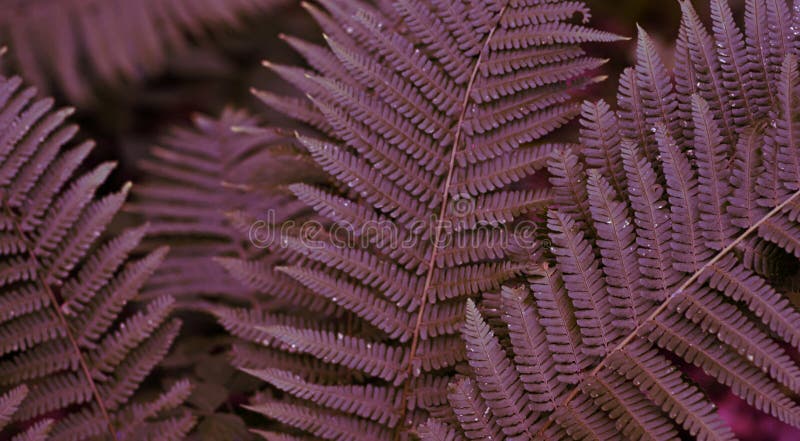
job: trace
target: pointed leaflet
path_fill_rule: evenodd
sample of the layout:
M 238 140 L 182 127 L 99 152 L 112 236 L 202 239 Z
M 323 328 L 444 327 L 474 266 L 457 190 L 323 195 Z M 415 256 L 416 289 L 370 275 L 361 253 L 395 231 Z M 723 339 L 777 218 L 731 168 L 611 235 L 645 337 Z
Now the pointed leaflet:
M 758 203 L 757 182 L 763 170 L 761 153 L 758 148 L 760 144 L 764 143 L 764 135 L 761 127 L 752 127 L 743 131 L 736 146 L 731 179 L 732 190 L 728 212 L 731 217 L 731 223 L 740 228 L 748 228 L 756 223 L 765 213 Z
M 584 148 L 583 152 L 586 157 L 586 161 L 589 166 L 597 169 L 604 175 L 609 177 L 610 182 L 617 194 L 622 194 L 626 185 L 626 179 L 623 167 L 620 146 L 621 141 L 619 125 L 616 115 L 605 101 L 601 100 L 595 103 L 585 102 L 582 107 L 580 141 Z
M 658 124 L 656 128 L 656 134 L 667 184 L 667 191 L 672 217 L 672 240 L 670 244 L 673 251 L 673 265 L 675 269 L 690 273 L 699 270 L 703 263 L 710 258 L 712 254 L 711 250 L 704 245 L 704 240 L 702 236 L 699 211 L 697 178 L 685 154 L 679 150 L 675 142 L 667 132 L 665 126 Z
M 586 188 L 586 176 L 584 167 L 576 154 L 568 150 L 560 150 L 554 152 L 548 162 L 548 171 L 550 175 L 550 182 L 553 187 L 554 201 L 560 208 L 562 212 L 571 216 L 581 229 L 589 225 L 591 219 Z
M 536 303 L 538 315 L 545 332 L 549 350 L 552 354 L 558 381 L 570 384 L 576 384 L 580 378 L 580 373 L 589 363 L 590 359 L 582 353 L 581 334 L 573 313 L 572 303 L 566 292 L 560 272 L 555 268 L 544 267 L 535 269 L 529 272 L 530 287 Z
M 620 76 L 617 98 L 619 109 L 617 112 L 619 116 L 620 129 L 623 136 L 641 147 L 648 159 L 654 159 L 657 154 L 657 148 L 643 111 L 642 104 L 641 90 L 637 84 L 635 68 L 627 67 Z
M 678 36 L 675 45 L 675 64 L 673 68 L 675 83 L 675 89 L 678 101 L 678 114 L 681 119 L 686 122 L 690 121 L 691 109 L 690 97 L 699 91 L 700 82 L 697 81 L 698 74 L 694 69 L 691 52 L 689 48 L 689 40 L 687 28 L 682 25 L 679 30 Z M 683 129 L 683 135 L 685 139 L 692 139 L 693 128 L 688 123 Z
M 514 348 L 514 365 L 533 409 L 540 412 L 554 409 L 558 398 L 563 393 L 566 384 L 556 378 L 558 374 L 555 364 L 555 360 L 547 347 L 548 342 L 544 328 L 538 321 L 538 316 L 534 300 L 527 289 L 516 289 L 504 287 L 502 293 L 502 299 L 501 308 L 503 312 L 501 318 L 508 328 L 509 337 Z
M 639 295 L 641 277 L 639 271 L 635 243 L 634 227 L 628 216 L 625 204 L 617 200 L 617 196 L 608 182 L 595 170 L 589 170 L 588 189 L 590 207 L 597 235 L 597 246 L 600 251 L 605 282 L 610 296 L 611 313 L 615 319 L 613 326 L 623 329 L 633 329 L 645 319 L 648 310 L 651 306 L 649 302 Z
M 646 290 L 644 295 L 655 300 L 663 301 L 671 292 L 671 288 L 678 283 L 681 274 L 672 267 L 671 236 L 671 223 L 662 185 L 658 184 L 656 174 L 651 165 L 641 154 L 639 149 L 632 143 L 622 143 L 622 153 L 624 166 L 629 184 L 628 195 L 633 212 L 636 226 L 636 240 L 640 271 L 643 277 L 641 283 Z
M 770 47 L 774 44 L 770 37 L 772 33 L 770 15 L 766 0 L 747 0 L 745 4 L 745 34 L 747 57 L 754 65 L 752 77 L 755 84 L 764 84 L 768 95 L 767 107 L 773 107 L 777 106 L 776 87 L 778 74 L 776 68 L 781 59 L 775 57 L 775 51 Z M 773 5 L 781 4 L 785 7 L 785 1 L 775 2 L 771 0 L 771 13 L 775 13 Z
M 596 259 L 590 243 L 586 240 L 582 231 L 578 230 L 576 223 L 566 215 L 556 211 L 549 211 L 548 216 L 548 227 L 551 232 L 550 237 L 553 243 L 553 251 L 563 274 L 564 282 L 567 292 L 575 307 L 575 315 L 583 340 L 582 350 L 588 356 L 603 356 L 611 349 L 614 341 L 621 333 L 614 325 L 614 316 L 611 312 L 611 305 L 606 286 L 599 263 Z
M 639 90 L 641 110 L 645 116 L 645 120 L 649 130 L 659 123 L 664 125 L 668 133 L 680 144 L 682 137 L 682 133 L 678 120 L 671 117 L 678 107 L 672 81 L 664 64 L 656 49 L 655 44 L 651 38 L 640 26 L 638 32 L 639 36 L 637 44 L 636 55 L 637 62 L 635 71 L 636 75 L 636 83 Z
M 712 376 L 720 383 L 731 387 L 732 392 L 760 410 L 769 413 L 790 424 L 796 425 L 800 416 L 798 407 L 788 397 L 766 374 L 755 367 L 743 356 L 723 345 L 712 335 L 706 333 L 686 319 L 676 314 L 649 323 L 642 328 L 640 335 L 671 352 L 679 355 L 688 362 L 703 369 L 707 374 Z
M 734 121 L 734 109 L 730 104 L 731 97 L 724 85 L 720 63 L 715 51 L 715 46 L 712 38 L 689 0 L 680 1 L 682 12 L 681 33 L 686 35 L 686 43 L 691 61 L 687 67 L 696 77 L 696 82 L 691 85 L 708 103 L 720 125 L 724 136 L 728 143 L 732 143 L 738 130 Z M 690 95 L 685 95 L 682 99 L 686 100 L 686 112 L 683 117 L 687 124 L 691 121 L 691 104 Z M 678 73 L 676 69 L 676 81 L 686 81 L 677 79 Z
M 634 341 L 623 350 L 615 353 L 611 360 L 611 366 L 649 396 L 652 401 L 675 420 L 680 423 L 687 432 L 698 439 L 711 440 L 731 440 L 735 439 L 730 430 L 716 413 L 715 408 L 695 386 L 685 381 L 677 370 L 668 368 L 669 362 L 643 341 Z
M 793 55 L 787 55 L 783 62 L 778 83 L 778 90 L 779 106 L 776 117 L 776 134 L 774 140 L 778 145 L 778 152 L 776 160 L 781 164 L 779 178 L 783 181 L 786 188 L 792 191 L 800 190 L 800 123 L 797 122 L 796 111 L 799 101 L 798 97 L 800 85 L 800 74 L 798 70 L 798 58 Z
M 29 389 L 24 384 L 16 387 L 8 391 L 1 396 L 0 397 L 0 431 L 10 422 L 13 415 L 19 407 L 22 402 L 28 394 Z
M 699 223 L 706 241 L 706 246 L 715 250 L 720 250 L 732 240 L 736 232 L 726 213 L 726 202 L 731 192 L 729 181 L 730 176 L 728 153 L 730 146 L 725 144 L 707 103 L 699 95 L 692 95 L 692 116 L 695 129 L 694 140 L 695 156 L 697 161 L 698 181 L 701 190 L 698 195 L 700 218 Z
M 350 411 L 359 416 L 393 427 L 397 424 L 397 418 L 392 411 L 397 397 L 394 389 L 385 387 L 368 385 L 362 386 L 333 386 L 313 384 L 290 372 L 272 368 L 263 370 L 254 370 L 244 369 L 247 373 L 263 380 L 288 393 L 334 410 Z
M 502 427 L 498 425 L 497 418 L 481 396 L 481 392 L 470 378 L 457 378 L 448 388 L 448 401 L 466 438 L 473 440 L 498 439 L 503 439 L 503 433 L 498 429 Z
M 734 120 L 738 126 L 755 122 L 760 116 L 761 112 L 757 105 L 757 101 L 766 95 L 766 85 L 751 84 L 752 71 L 756 68 L 753 61 L 748 58 L 743 36 L 735 22 L 727 0 L 711 0 L 711 8 L 712 26 L 716 48 L 722 70 L 723 83 L 731 98 L 731 104 Z
M 677 440 L 677 431 L 674 423 L 641 393 L 634 384 L 612 369 L 606 368 L 588 381 L 581 385 L 585 395 L 589 396 L 597 407 L 608 413 L 609 417 L 615 421 L 615 425 L 627 439 L 668 440 Z
M 527 434 L 530 438 L 530 427 L 532 423 L 527 411 L 528 401 L 522 387 L 517 373 L 493 333 L 484 321 L 472 300 L 467 300 L 467 317 L 463 332 L 463 337 L 467 346 L 467 358 L 471 367 L 475 374 L 482 397 L 486 402 L 491 413 L 497 418 L 497 422 L 506 436 L 523 436 Z

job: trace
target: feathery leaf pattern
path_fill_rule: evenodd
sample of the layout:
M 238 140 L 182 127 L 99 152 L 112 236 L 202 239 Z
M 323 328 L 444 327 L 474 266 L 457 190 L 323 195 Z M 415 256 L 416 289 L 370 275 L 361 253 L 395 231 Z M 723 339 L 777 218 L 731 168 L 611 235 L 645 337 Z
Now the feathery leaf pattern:
M 93 439 L 110 436 L 116 439 L 133 439 L 142 431 L 164 430 L 164 440 L 185 436 L 195 422 L 187 413 L 166 428 L 160 426 L 172 420 L 157 408 L 145 413 L 135 411 L 141 405 L 133 395 L 169 348 L 180 327 L 180 320 L 168 318 L 175 300 L 164 296 L 133 310 L 125 305 L 137 299 L 137 293 L 163 259 L 167 248 L 158 248 L 137 261 L 127 257 L 142 239 L 147 227 L 131 229 L 101 245 L 95 243 L 129 194 L 129 183 L 118 192 L 100 198 L 94 195 L 114 167 L 106 163 L 80 175 L 76 171 L 94 144 L 72 142 L 77 128 L 65 121 L 72 109 L 54 110 L 52 98 L 37 98 L 35 89 L 25 87 L 19 77 L 0 79 L 0 131 L 4 139 L 0 159 L 3 226 L 0 241 L 7 244 L 2 251 L 0 305 L 0 385 L 11 390 L 0 399 L 0 426 L 5 426 L 8 437 L 24 426 L 6 425 L 11 421 L 33 423 L 13 439 L 42 440 L 48 435 L 54 439 Z M 178 407 L 186 397 L 173 398 L 170 407 Z M 126 435 L 118 432 L 124 428 L 134 430 Z
M 682 374 L 675 358 L 698 367 L 752 406 L 794 427 L 800 427 L 800 408 L 795 400 L 800 368 L 785 347 L 797 348 L 798 307 L 790 302 L 783 280 L 769 273 L 763 260 L 784 259 L 767 251 L 771 246 L 798 257 L 796 205 L 800 199 L 793 166 L 798 149 L 794 140 L 797 80 L 796 47 L 773 35 L 791 35 L 784 1 L 747 0 L 746 30 L 737 28 L 726 0 L 711 0 L 713 30 L 707 31 L 687 0 L 681 2 L 683 16 L 674 72 L 666 71 L 646 33 L 640 30 L 636 68 L 624 71 L 618 97 L 618 131 L 606 103 L 585 104 L 582 118 L 585 159 L 565 161 L 563 152 L 554 153 L 549 164 L 562 193 L 547 215 L 551 247 L 528 273 L 529 286 L 504 287 L 503 302 L 487 294 L 477 306 L 468 305 L 464 335 L 469 356 L 492 361 L 496 377 L 488 381 L 484 370 L 475 369 L 454 385 L 475 381 L 481 394 L 472 401 L 487 404 L 481 428 L 445 414 L 432 418 L 420 428 L 421 439 L 486 439 L 472 436 L 478 430 L 504 438 L 540 440 L 674 439 L 727 440 L 735 437 L 705 393 Z M 507 405 L 492 407 L 489 402 L 505 396 Z M 614 189 L 622 175 L 627 185 L 620 193 Z M 530 426 L 517 428 L 508 421 L 526 421 Z M 482 387 L 482 383 L 505 386 L 503 390 Z M 515 427 L 514 433 L 499 433 L 507 427 Z M 774 45 L 754 47 L 760 40 Z M 579 208 L 584 197 L 589 210 Z M 687 75 L 698 83 L 688 85 Z
M 267 66 L 308 95 L 312 106 L 268 93 L 258 93 L 269 104 L 309 125 L 297 137 L 318 165 L 333 178 L 328 186 L 293 185 L 291 190 L 326 220 L 314 246 L 293 232 L 273 247 L 293 256 L 290 264 L 280 267 L 343 318 L 329 330 L 317 327 L 268 326 L 268 347 L 315 357 L 351 370 L 334 385 L 306 379 L 300 372 L 289 392 L 298 402 L 253 406 L 256 410 L 293 428 L 324 438 L 348 437 L 356 428 L 380 426 L 371 439 L 406 437 L 411 428 L 446 406 L 448 399 L 466 406 L 473 395 L 468 384 L 449 395 L 443 386 L 425 402 L 416 396 L 427 387 L 429 375 L 448 377 L 466 355 L 454 335 L 464 327 L 465 300 L 521 274 L 529 266 L 519 257 L 530 254 L 529 219 L 559 195 L 514 189 L 514 185 L 546 165 L 551 152 L 572 150 L 573 144 L 542 144 L 543 138 L 581 113 L 572 96 L 576 90 L 602 79 L 589 74 L 605 61 L 585 55 L 578 43 L 616 41 L 616 35 L 587 28 L 573 17 L 588 18 L 583 2 L 539 2 L 404 0 L 379 6 L 336 0 L 324 0 L 319 5 L 304 5 L 324 31 L 327 49 L 293 37 L 285 38 L 314 68 L 308 71 L 267 62 Z M 349 388 L 363 388 L 366 381 L 395 388 L 396 392 L 379 397 L 393 416 L 387 419 L 355 403 L 347 408 L 326 400 L 309 400 L 317 390 L 339 395 Z M 335 420 L 329 432 L 306 423 L 306 415 L 328 415 Z M 323 244 L 342 230 L 358 242 L 332 246 Z M 487 406 L 510 408 L 521 404 L 501 398 L 485 400 Z M 502 422 L 507 433 L 516 433 L 525 422 L 514 419 Z M 454 354 L 433 363 L 435 354 Z M 278 379 L 253 370 L 257 377 Z

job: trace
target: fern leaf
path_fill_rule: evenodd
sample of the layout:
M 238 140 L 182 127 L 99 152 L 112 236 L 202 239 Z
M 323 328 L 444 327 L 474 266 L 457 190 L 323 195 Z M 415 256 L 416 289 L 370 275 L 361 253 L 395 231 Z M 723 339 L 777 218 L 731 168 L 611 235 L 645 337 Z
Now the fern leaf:
M 735 108 L 730 105 L 731 96 L 726 89 L 722 77 L 722 68 L 718 57 L 715 52 L 715 43 L 689 1 L 680 2 L 682 13 L 681 30 L 686 32 L 690 58 L 690 62 L 686 69 L 696 76 L 697 83 L 692 85 L 707 102 L 713 111 L 728 142 L 732 141 L 736 133 L 734 117 Z
M 621 428 L 620 433 L 628 439 L 658 439 L 673 440 L 678 439 L 676 427 L 670 420 L 660 413 L 653 403 L 649 402 L 640 392 L 632 382 L 628 382 L 624 376 L 612 370 L 605 370 L 584 385 L 584 393 L 588 394 L 597 407 L 606 411 L 615 422 L 616 427 Z M 624 407 L 625 411 L 621 410 L 619 406 Z
M 563 393 L 565 384 L 556 379 L 557 373 L 554 359 L 548 357 L 549 351 L 545 349 L 547 342 L 545 330 L 536 320 L 536 308 L 531 298 L 527 297 L 527 291 L 504 288 L 502 292 L 503 310 L 507 313 L 502 318 L 508 328 L 510 339 L 515 348 L 514 355 L 515 366 L 524 389 L 528 392 L 531 405 L 534 410 L 541 411 L 551 410 L 555 408 L 557 397 Z
M 245 289 L 212 259 L 238 257 L 262 257 L 264 244 L 257 248 L 247 243 L 248 235 L 257 234 L 253 226 L 248 226 L 249 231 L 241 232 L 229 216 L 232 212 L 242 212 L 259 217 L 267 215 L 266 219 L 256 218 L 251 224 L 261 220 L 265 229 L 297 213 L 289 203 L 290 195 L 275 188 L 283 184 L 282 176 L 304 176 L 313 182 L 316 169 L 308 167 L 304 159 L 298 158 L 292 171 L 289 163 L 296 154 L 285 138 L 270 131 L 259 129 L 257 119 L 242 111 L 227 109 L 217 118 L 196 114 L 192 127 L 173 129 L 163 142 L 164 147 L 153 148 L 152 158 L 141 163 L 147 177 L 142 185 L 134 189 L 134 201 L 126 206 L 127 211 L 139 214 L 149 223 L 151 234 L 146 247 L 169 245 L 172 252 L 143 289 L 143 297 L 155 299 L 167 293 L 176 297 L 180 307 L 195 307 L 209 300 L 220 300 L 234 304 L 254 300 L 260 293 L 271 295 L 279 286 L 271 287 L 263 283 L 255 291 Z M 285 172 L 275 174 L 268 180 L 257 177 L 260 171 L 275 162 L 282 162 Z M 242 191 L 243 187 L 256 187 L 250 191 Z M 255 242 L 259 237 L 249 237 Z
M 680 353 L 683 358 L 701 368 L 720 383 L 732 387 L 734 393 L 758 409 L 772 414 L 781 420 L 793 425 L 797 424 L 798 407 L 762 372 L 748 363 L 746 359 L 739 354 L 735 354 L 723 346 L 719 345 L 715 339 L 679 316 L 674 316 L 661 323 L 645 326 L 642 333 L 650 340 L 672 352 Z
M 682 132 L 677 121 L 669 116 L 677 110 L 678 105 L 671 78 L 666 74 L 667 70 L 657 51 L 651 38 L 640 26 L 638 30 L 639 36 L 636 52 L 637 56 L 636 75 L 637 86 L 640 91 L 641 105 L 649 130 L 659 123 L 664 125 L 667 131 L 679 144 L 682 139 Z
M 403 351 L 390 346 L 344 335 L 340 333 L 321 332 L 312 330 L 295 329 L 284 327 L 264 328 L 263 330 L 293 350 L 311 354 L 319 358 L 327 358 L 327 362 L 343 365 L 351 369 L 363 370 L 369 374 L 388 381 L 399 382 L 403 380 L 404 373 L 399 370 L 397 366 L 403 357 Z
M 584 168 L 579 162 L 578 156 L 568 150 L 561 150 L 554 153 L 548 163 L 548 171 L 551 175 L 550 182 L 553 187 L 554 201 L 566 213 L 571 215 L 582 225 L 589 225 L 591 217 L 586 186 L 586 177 Z
M 800 189 L 800 155 L 798 155 L 798 144 L 800 136 L 800 128 L 792 116 L 798 100 L 797 93 L 800 86 L 800 74 L 798 70 L 798 59 L 792 55 L 787 55 L 783 62 L 778 83 L 778 95 L 779 107 L 774 140 L 778 145 L 778 152 L 776 160 L 782 165 L 779 176 L 788 190 L 793 191 Z
M 769 15 L 775 12 L 775 5 L 783 4 L 785 8 L 784 2 L 770 2 L 773 10 L 769 11 L 766 0 L 751 0 L 745 3 L 745 39 L 749 43 L 746 48 L 748 60 L 756 65 L 752 73 L 754 81 L 766 84 L 766 91 L 769 95 L 767 106 L 772 107 L 777 106 L 776 91 L 777 77 L 775 51 L 771 50 L 770 22 Z
M 548 344 L 548 348 L 553 355 L 553 359 L 556 363 L 557 380 L 569 384 L 577 383 L 581 372 L 588 364 L 588 358 L 583 356 L 581 352 L 581 339 L 580 330 L 572 312 L 572 305 L 564 287 L 561 274 L 555 269 L 542 268 L 531 272 L 531 287 L 542 322 Z
M 677 370 L 666 368 L 669 362 L 642 342 L 634 342 L 624 352 L 616 352 L 611 365 L 642 391 L 647 390 L 651 400 L 664 411 L 671 415 L 675 415 L 674 419 L 679 422 L 688 433 L 698 439 L 722 440 L 734 438 L 732 433 L 717 414 L 713 412 L 714 407 L 697 388 L 680 379 L 680 375 Z
M 636 79 L 637 76 L 634 68 L 628 67 L 623 72 L 620 77 L 620 84 L 617 99 L 620 107 L 618 111 L 621 131 L 623 136 L 628 139 L 635 141 L 637 145 L 643 146 L 643 151 L 648 159 L 654 159 L 657 155 L 657 150 L 655 142 L 642 109 L 642 102 L 641 91 Z
M 642 155 L 636 145 L 628 143 L 622 145 L 622 154 L 627 178 L 630 183 L 629 197 L 636 225 L 636 242 L 638 246 L 639 263 L 642 276 L 642 287 L 646 289 L 645 296 L 662 301 L 668 296 L 672 286 L 676 285 L 679 277 L 672 269 L 672 255 L 670 243 L 672 222 L 666 209 L 666 203 L 663 199 L 664 191 L 662 187 L 657 181 L 657 176 L 651 165 Z
M 335 410 L 354 413 L 359 416 L 393 427 L 397 424 L 397 418 L 391 411 L 397 400 L 396 391 L 391 388 L 368 385 L 364 386 L 329 386 L 312 384 L 289 372 L 274 369 L 260 371 L 252 370 L 244 370 L 248 373 L 265 381 L 286 392 L 303 399 L 315 402 L 319 405 Z

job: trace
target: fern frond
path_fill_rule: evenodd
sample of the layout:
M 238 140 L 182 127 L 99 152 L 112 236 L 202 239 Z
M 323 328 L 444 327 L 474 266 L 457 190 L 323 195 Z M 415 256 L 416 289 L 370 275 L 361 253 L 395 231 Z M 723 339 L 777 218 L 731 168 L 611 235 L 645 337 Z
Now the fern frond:
M 133 201 L 127 205 L 126 210 L 141 215 L 149 224 L 150 235 L 144 246 L 170 245 L 170 255 L 144 288 L 142 294 L 146 299 L 158 298 L 166 293 L 175 296 L 181 308 L 197 308 L 209 301 L 237 304 L 250 303 L 273 292 L 267 285 L 248 290 L 230 276 L 213 258 L 260 258 L 268 244 L 270 229 L 287 218 L 300 214 L 291 203 L 291 195 L 280 187 L 284 184 L 283 177 L 293 179 L 302 177 L 313 183 L 315 170 L 307 166 L 306 159 L 298 158 L 290 144 L 282 135 L 258 127 L 258 120 L 243 111 L 226 108 L 218 118 L 196 115 L 191 128 L 176 128 L 163 142 L 164 147 L 153 147 L 152 156 L 141 163 L 146 178 L 143 183 L 135 188 Z M 268 178 L 259 177 L 260 173 L 280 163 L 284 169 Z M 249 218 L 246 231 L 242 231 L 232 216 Z
M 687 1 L 681 2 L 683 13 L 675 71 L 665 71 L 651 40 L 641 31 L 636 68 L 623 72 L 618 95 L 619 142 L 609 143 L 600 128 L 612 127 L 610 110 L 601 103 L 585 105 L 583 138 L 588 150 L 584 161 L 556 153 L 550 163 L 562 196 L 548 212 L 549 251 L 538 256 L 538 268 L 529 272 L 530 290 L 504 287 L 502 302 L 487 293 L 477 307 L 468 305 L 467 356 L 492 361 L 497 379 L 473 369 L 472 382 L 499 385 L 480 393 L 488 411 L 479 427 L 454 420 L 428 422 L 423 439 L 457 439 L 507 428 L 502 421 L 525 421 L 530 434 L 519 432 L 521 439 L 551 440 L 576 439 L 735 439 L 735 435 L 702 389 L 684 376 L 674 358 L 695 366 L 755 408 L 791 426 L 800 427 L 800 408 L 795 399 L 800 380 L 800 367 L 787 346 L 797 347 L 798 310 L 774 265 L 794 274 L 800 252 L 796 186 L 794 124 L 796 82 L 796 46 L 780 59 L 768 54 L 784 44 L 753 48 L 780 20 L 770 15 L 787 7 L 782 2 L 747 0 L 746 35 L 761 37 L 744 39 L 725 0 L 712 0 L 714 40 Z M 620 159 L 627 185 L 621 193 L 614 190 Z M 513 397 L 509 405 L 491 407 L 489 399 Z M 772 34 L 788 35 L 790 28 L 771 30 Z M 771 90 L 769 75 L 779 79 Z M 585 198 L 589 215 L 579 206 Z
M 167 320 L 174 301 L 168 297 L 142 306 L 139 313 L 125 304 L 136 299 L 140 288 L 162 260 L 167 249 L 160 249 L 137 261 L 127 257 L 143 238 L 145 228 L 132 229 L 101 246 L 95 243 L 123 203 L 131 184 L 126 184 L 121 191 L 99 199 L 94 195 L 114 167 L 105 163 L 81 175 L 74 173 L 93 145 L 88 142 L 71 148 L 75 127 L 64 124 L 71 111 L 52 111 L 53 100 L 35 98 L 35 89 L 23 87 L 19 78 L 0 78 L 0 130 L 5 138 L 0 167 L 2 171 L 2 211 L 6 223 L 0 235 L 5 246 L 2 265 L 6 274 L 0 285 L 0 303 L 4 308 L 0 323 L 2 384 L 15 390 L 4 402 L 1 421 L 28 421 L 34 424 L 13 439 L 40 440 L 50 433 L 53 438 L 80 439 L 114 436 L 124 424 L 121 407 L 139 400 L 133 396 L 156 365 L 162 360 L 180 326 L 179 320 Z M 147 430 L 166 421 L 160 412 L 153 411 L 139 422 Z M 190 418 L 184 425 L 187 432 L 194 423 Z M 13 418 L 10 410 L 19 407 Z
M 423 373 L 434 371 L 448 379 L 466 354 L 454 336 L 464 325 L 465 300 L 494 289 L 530 268 L 521 256 L 533 253 L 534 233 L 526 229 L 545 206 L 566 196 L 525 189 L 525 180 L 548 163 L 552 152 L 572 150 L 573 144 L 542 143 L 545 137 L 581 113 L 572 96 L 580 89 L 602 80 L 590 73 L 606 61 L 585 55 L 578 43 L 617 41 L 617 36 L 585 27 L 575 21 L 588 18 L 583 2 L 487 2 L 424 0 L 405 0 L 374 6 L 366 3 L 325 0 L 318 5 L 303 5 L 323 29 L 327 49 L 292 37 L 284 38 L 307 60 L 313 71 L 267 63 L 273 70 L 307 95 L 312 106 L 266 93 L 266 102 L 312 126 L 298 133 L 298 140 L 332 180 L 330 186 L 297 184 L 290 187 L 297 197 L 325 218 L 313 244 L 294 232 L 281 238 L 282 250 L 295 261 L 280 270 L 302 283 L 315 298 L 336 305 L 344 321 L 333 331 L 314 325 L 270 329 L 269 346 L 316 357 L 392 384 L 398 398 L 391 418 L 380 416 L 378 423 L 397 422 L 390 429 L 375 436 L 405 437 L 415 424 L 438 412 L 446 392 L 427 382 Z M 257 409 L 294 427 L 321 437 L 347 436 L 342 432 L 324 433 L 271 406 Z M 377 421 L 373 412 L 365 415 L 330 400 L 325 410 L 352 414 L 351 428 Z M 291 390 L 303 407 L 319 390 L 318 383 L 295 383 Z M 251 281 L 259 280 L 255 271 L 244 271 L 241 261 L 235 271 Z M 426 405 L 417 398 L 419 388 L 428 388 L 431 404 Z M 581 201 L 588 223 L 590 210 L 585 198 Z M 569 165 L 578 158 L 572 153 L 563 153 Z M 508 423 L 509 431 L 516 432 L 520 422 Z M 508 402 L 491 401 L 490 406 L 507 406 Z M 301 412 L 321 412 L 312 405 Z M 345 380 L 340 387 L 360 386 Z M 335 242 L 343 234 L 348 242 Z M 374 334 L 358 333 L 369 328 Z

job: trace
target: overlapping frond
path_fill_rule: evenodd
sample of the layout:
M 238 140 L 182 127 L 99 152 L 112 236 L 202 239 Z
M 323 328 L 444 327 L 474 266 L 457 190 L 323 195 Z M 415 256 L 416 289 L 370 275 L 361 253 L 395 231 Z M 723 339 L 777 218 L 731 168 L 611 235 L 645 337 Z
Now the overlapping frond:
M 531 218 L 558 195 L 525 189 L 525 179 L 545 165 L 552 151 L 571 152 L 575 144 L 545 144 L 542 139 L 580 113 L 580 106 L 572 98 L 576 90 L 603 79 L 591 73 L 605 61 L 584 54 L 579 43 L 614 41 L 620 37 L 585 27 L 586 7 L 582 2 L 539 2 L 404 0 L 378 6 L 339 0 L 324 0 L 319 5 L 304 5 L 323 29 L 327 48 L 288 36 L 285 40 L 306 58 L 312 70 L 265 63 L 308 96 L 311 105 L 270 93 L 258 93 L 265 102 L 311 126 L 297 137 L 318 165 L 333 178 L 328 186 L 299 184 L 289 188 L 325 220 L 315 227 L 288 232 L 274 247 L 291 260 L 279 269 L 301 283 L 320 302 L 316 309 L 333 320 L 330 328 L 317 325 L 270 325 L 236 331 L 261 338 L 268 351 L 289 351 L 350 370 L 333 385 L 304 372 L 251 371 L 297 399 L 297 403 L 257 405 L 255 409 L 299 430 L 325 438 L 347 437 L 342 430 L 379 425 L 378 439 L 406 435 L 411 427 L 444 408 L 449 397 L 443 382 L 431 383 L 428 378 L 448 378 L 465 354 L 457 335 L 464 322 L 464 300 L 487 290 L 497 291 L 502 283 L 523 273 L 536 235 Z M 383 402 L 350 406 L 334 397 L 349 389 L 366 393 L 368 384 L 380 389 Z M 331 415 L 340 429 L 328 432 L 307 424 L 305 417 L 311 415 Z M 486 401 L 493 406 L 506 406 L 510 401 Z
M 263 13 L 287 2 L 280 0 L 147 0 L 133 2 L 124 0 L 102 1 L 50 0 L 20 3 L 14 0 L 5 0 L 0 5 L 0 34 L 11 47 L 15 63 L 26 79 L 44 91 L 54 86 L 75 102 L 84 101 L 92 95 L 92 80 L 108 84 L 135 81 L 160 72 L 167 65 L 170 58 L 191 47 L 194 39 L 201 38 L 212 28 L 241 26 L 245 14 Z
M 711 0 L 713 28 L 709 33 L 686 0 L 674 72 L 666 70 L 644 31 L 640 32 L 636 68 L 625 72 L 620 83 L 618 116 L 603 102 L 583 105 L 585 160 L 558 151 L 549 162 L 556 182 L 563 185 L 548 216 L 550 249 L 528 274 L 529 286 L 504 287 L 502 301 L 484 295 L 483 316 L 470 303 L 463 332 L 472 376 L 453 383 L 459 389 L 471 381 L 479 385 L 469 403 L 485 411 L 479 423 L 458 417 L 465 407 L 462 400 L 451 404 L 455 418 L 446 414 L 430 420 L 420 430 L 423 440 L 506 438 L 540 440 L 673 440 L 680 439 L 723 440 L 736 438 L 703 390 L 682 374 L 677 358 L 699 368 L 750 405 L 793 427 L 800 427 L 800 407 L 796 401 L 800 368 L 791 353 L 798 348 L 799 309 L 786 294 L 783 279 L 768 271 L 770 264 L 781 265 L 787 253 L 797 256 L 798 200 L 794 159 L 800 151 L 796 144 L 797 48 L 770 40 L 775 35 L 790 35 L 783 1 L 748 0 L 745 32 L 738 29 L 726 0 Z M 759 41 L 773 43 L 755 48 Z
M 77 127 L 65 122 L 72 109 L 53 109 L 53 99 L 37 98 L 35 89 L 24 87 L 19 77 L 0 79 L 0 131 L 3 139 L 0 157 L 2 208 L 2 276 L 0 295 L 0 388 L 10 390 L 0 401 L 0 425 L 6 426 L 6 435 L 30 427 L 16 439 L 43 439 L 47 433 L 55 439 L 86 439 L 111 436 L 117 439 L 136 439 L 142 431 L 165 430 L 165 440 L 182 437 L 195 423 L 189 414 L 162 412 L 180 406 L 187 394 L 169 400 L 170 405 L 144 412 L 132 411 L 142 405 L 133 397 L 147 376 L 166 354 L 181 325 L 168 317 L 175 301 L 167 295 L 133 308 L 129 304 L 163 259 L 167 248 L 158 248 L 137 261 L 127 257 L 142 239 L 147 227 L 134 228 L 103 244 L 96 243 L 126 198 L 130 185 L 126 184 L 119 192 L 97 198 L 95 194 L 113 168 L 113 164 L 103 164 L 80 175 L 76 171 L 94 144 L 73 142 Z M 117 437 L 122 427 L 133 432 Z M 158 399 L 168 400 L 169 392 Z M 26 426 L 12 424 L 25 421 Z
M 143 161 L 141 166 L 146 178 L 135 188 L 133 201 L 126 206 L 127 211 L 139 214 L 150 224 L 147 245 L 152 246 L 167 245 L 171 247 L 170 255 L 144 288 L 142 294 L 146 298 L 156 298 L 168 293 L 177 299 L 181 307 L 199 308 L 211 301 L 217 306 L 254 304 L 258 299 L 257 291 L 238 282 L 215 260 L 219 258 L 268 261 L 270 256 L 262 251 L 268 247 L 272 228 L 288 218 L 302 214 L 305 205 L 295 201 L 285 185 L 295 179 L 302 179 L 312 182 L 319 179 L 305 157 L 297 152 L 286 138 L 275 131 L 259 128 L 257 120 L 243 111 L 227 109 L 217 118 L 197 115 L 191 128 L 176 128 L 159 146 L 152 149 L 152 157 Z M 278 287 L 282 281 L 280 275 L 273 273 L 274 283 Z

